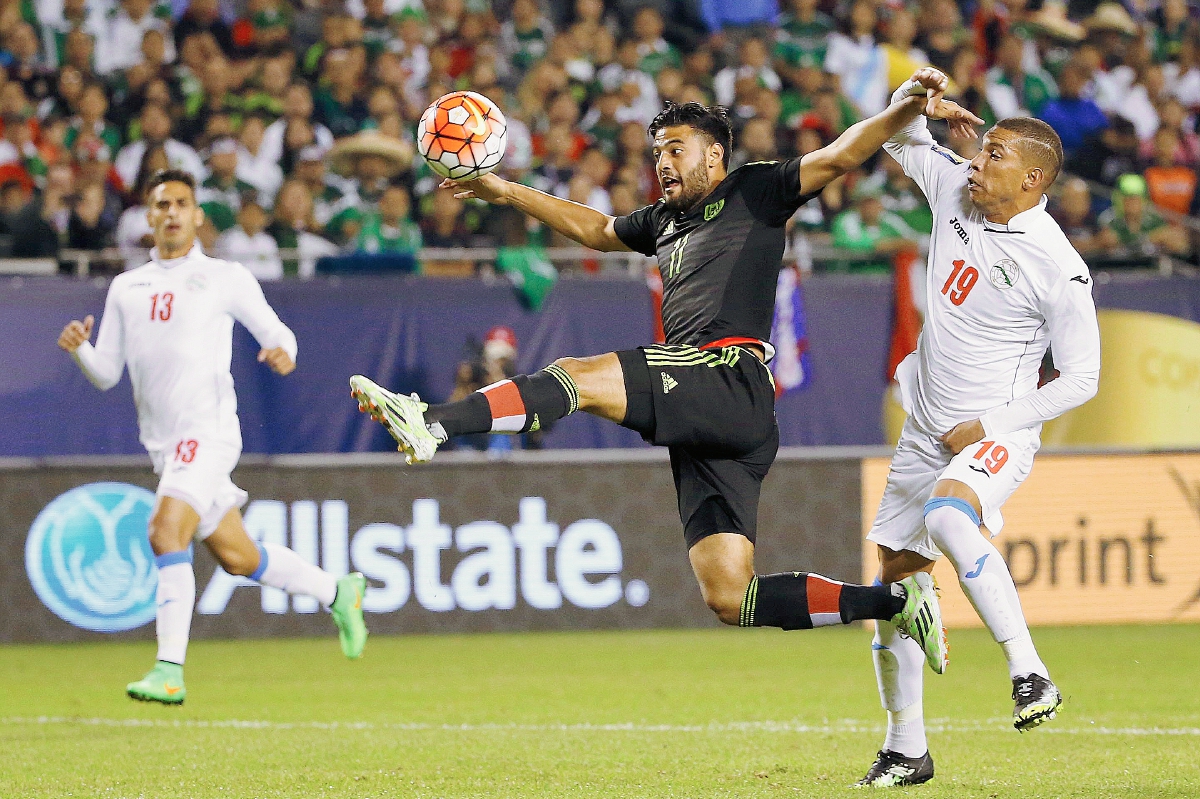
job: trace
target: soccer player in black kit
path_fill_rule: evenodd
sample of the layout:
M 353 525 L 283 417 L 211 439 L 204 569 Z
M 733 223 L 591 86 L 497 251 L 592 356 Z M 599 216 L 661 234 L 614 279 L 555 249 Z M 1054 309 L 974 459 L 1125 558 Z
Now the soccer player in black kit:
M 784 226 L 795 210 L 830 182 L 861 164 L 918 114 L 946 120 L 959 132 L 973 136 L 978 119 L 943 98 L 945 76 L 924 69 L 914 76 L 928 91 L 853 126 L 828 147 L 796 159 L 747 164 L 727 173 L 733 135 L 723 109 L 669 104 L 649 127 L 663 200 L 620 218 L 489 175 L 469 182 L 443 181 L 457 196 L 514 206 L 583 245 L 600 251 L 629 250 L 657 256 L 664 288 L 662 311 L 667 343 L 592 357 L 561 359 L 537 373 L 497 382 L 458 402 L 428 406 L 416 396 L 397 395 L 358 375 L 351 378 L 352 395 L 395 437 L 410 463 L 431 459 L 438 445 L 453 436 L 484 432 L 525 432 L 579 410 L 612 420 L 669 449 L 689 558 L 706 603 L 724 624 L 804 629 L 865 619 L 891 620 L 921 645 L 933 670 L 941 674 L 946 664 L 945 638 L 931 578 L 922 571 L 896 584 L 868 586 L 845 584 L 803 571 L 755 576 L 753 558 L 759 490 L 778 450 L 773 381 L 766 363 L 774 353 L 768 342 L 785 239 Z

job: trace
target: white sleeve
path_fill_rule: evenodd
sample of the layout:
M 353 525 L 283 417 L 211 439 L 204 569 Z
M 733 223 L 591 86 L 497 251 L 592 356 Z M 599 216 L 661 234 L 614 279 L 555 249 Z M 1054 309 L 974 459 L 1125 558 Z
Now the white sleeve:
M 886 142 L 882 146 L 903 168 L 906 174 L 916 182 L 932 207 L 948 179 L 963 180 L 965 161 L 955 154 L 937 145 L 927 126 L 926 118 L 923 114 L 918 116 Z M 890 99 L 893 104 L 915 94 L 924 95 L 925 89 L 913 81 L 908 81 L 895 91 Z
M 84 342 L 71 355 L 89 381 L 102 391 L 110 389 L 118 383 L 123 372 L 125 363 L 123 322 L 120 310 L 114 298 L 114 289 L 117 285 L 116 280 L 110 287 L 106 298 L 105 307 L 100 323 L 95 347 L 89 342 Z
M 244 325 L 264 349 L 282 347 L 295 362 L 297 355 L 297 341 L 293 332 L 282 322 L 266 300 L 260 285 L 251 272 L 241 264 L 232 263 L 234 276 L 229 287 L 229 310 L 234 319 Z
M 1042 306 L 1048 326 L 1055 369 L 1060 372 L 1059 376 L 1042 387 L 1000 407 L 989 410 L 980 419 L 987 436 L 1016 431 L 1050 420 L 1092 398 L 1097 392 L 1101 361 L 1100 336 L 1094 303 L 1088 286 L 1061 278 L 1056 291 Z

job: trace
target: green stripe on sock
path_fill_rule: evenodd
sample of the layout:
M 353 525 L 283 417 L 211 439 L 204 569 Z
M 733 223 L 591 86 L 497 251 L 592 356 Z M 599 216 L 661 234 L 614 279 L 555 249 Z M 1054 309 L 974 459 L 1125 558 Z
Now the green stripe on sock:
M 577 411 L 579 407 L 579 396 L 578 387 L 568 372 L 555 364 L 551 364 L 543 370 L 556 379 L 568 396 L 568 405 L 567 416 Z
M 740 612 L 739 626 L 746 627 L 750 627 L 755 626 L 755 614 L 758 584 L 758 577 L 754 576 L 747 587 L 741 607 Z

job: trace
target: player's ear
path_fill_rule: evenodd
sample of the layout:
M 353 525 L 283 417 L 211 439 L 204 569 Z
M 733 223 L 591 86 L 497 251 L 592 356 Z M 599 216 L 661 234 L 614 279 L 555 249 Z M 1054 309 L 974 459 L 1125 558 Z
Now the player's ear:
M 722 163 L 724 155 L 724 147 L 720 143 L 714 142 L 708 148 L 707 166 L 710 168 L 715 168 Z
M 196 229 L 204 225 L 205 218 L 205 213 L 203 209 L 200 205 L 196 205 L 194 209 L 194 215 Z
M 1026 179 L 1023 183 L 1023 187 L 1027 190 L 1034 190 L 1043 184 L 1045 173 L 1040 167 L 1033 167 L 1027 171 Z

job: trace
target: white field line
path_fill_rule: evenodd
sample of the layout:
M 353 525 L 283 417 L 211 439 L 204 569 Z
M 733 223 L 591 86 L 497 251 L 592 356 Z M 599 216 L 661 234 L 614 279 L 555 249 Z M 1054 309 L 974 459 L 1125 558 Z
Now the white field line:
M 587 723 L 561 724 L 506 724 L 492 723 L 470 724 L 390 723 L 322 721 L 287 722 L 264 720 L 225 719 L 118 719 L 91 717 L 38 716 L 34 717 L 0 717 L 0 726 L 38 726 L 53 725 L 130 728 L 135 727 L 197 729 L 302 730 L 366 730 L 471 732 L 584 732 L 645 733 L 712 733 L 747 732 L 813 734 L 880 733 L 886 731 L 882 724 L 852 720 L 845 720 L 822 724 L 809 724 L 793 721 L 716 722 L 696 725 L 681 725 L 632 723 L 598 724 Z M 1036 732 L 1043 734 L 1129 736 L 1181 736 L 1200 737 L 1200 727 L 1109 727 L 1092 723 L 1085 726 L 1056 726 L 1052 723 Z M 928 720 L 926 730 L 931 733 L 1012 733 L 1013 729 L 1008 719 L 997 718 L 975 723 L 938 719 Z

